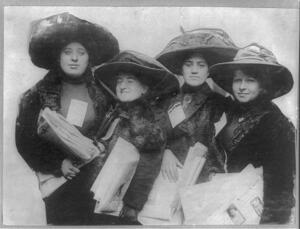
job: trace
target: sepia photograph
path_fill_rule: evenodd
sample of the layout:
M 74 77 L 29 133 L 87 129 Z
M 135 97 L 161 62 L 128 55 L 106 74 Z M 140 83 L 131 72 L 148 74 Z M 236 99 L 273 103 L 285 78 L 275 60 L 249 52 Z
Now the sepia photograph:
M 55 226 L 147 226 L 217 228 L 279 226 L 296 229 L 299 225 L 298 152 L 299 115 L 299 7 L 240 5 L 152 5 L 30 5 L 3 5 L 3 57 L 2 186 L 2 227 Z

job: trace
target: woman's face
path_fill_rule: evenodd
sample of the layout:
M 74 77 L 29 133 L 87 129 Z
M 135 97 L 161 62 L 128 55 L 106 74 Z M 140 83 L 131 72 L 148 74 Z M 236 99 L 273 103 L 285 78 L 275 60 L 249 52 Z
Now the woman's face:
M 148 91 L 148 86 L 145 85 L 140 82 L 133 74 L 127 73 L 120 73 L 117 77 L 116 89 L 116 93 L 118 98 L 121 102 L 130 102 L 135 100 L 139 98 Z
M 235 70 L 233 80 L 232 88 L 234 96 L 238 101 L 242 103 L 246 103 L 251 101 L 257 98 L 258 96 L 263 90 L 261 87 L 260 82 L 255 78 L 249 75 L 247 75 L 241 70 Z
M 207 63 L 205 59 L 199 54 L 194 54 L 187 58 L 184 62 L 182 68 L 182 73 L 185 83 L 191 86 L 199 86 L 205 82 L 209 74 L 209 68 Z
M 74 78 L 79 77 L 85 72 L 87 67 L 89 63 L 89 56 L 87 51 L 84 46 L 77 42 L 72 42 L 63 48 L 60 54 L 60 65 L 65 74 Z

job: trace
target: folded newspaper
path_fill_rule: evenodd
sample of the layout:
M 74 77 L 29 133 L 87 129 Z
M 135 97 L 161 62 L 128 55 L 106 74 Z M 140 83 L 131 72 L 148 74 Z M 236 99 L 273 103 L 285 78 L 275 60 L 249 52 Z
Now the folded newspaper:
M 37 175 L 39 185 L 39 189 L 41 193 L 42 198 L 45 198 L 49 196 L 57 189 L 67 181 L 68 180 L 64 177 L 55 177 L 54 175 L 50 174 L 45 174 L 40 172 L 36 172 L 36 177 Z
M 81 134 L 79 130 L 71 124 L 60 114 L 47 108 L 42 110 L 39 118 L 38 135 L 44 138 L 48 141 L 52 142 L 66 152 L 71 156 L 81 159 L 83 163 L 87 163 L 93 159 L 100 154 L 99 149 L 94 145 L 92 140 L 88 138 Z
M 123 203 L 122 200 L 127 190 L 136 169 L 140 156 L 137 150 L 134 145 L 124 139 L 119 137 L 116 142 L 103 167 L 92 186 L 91 190 L 94 194 L 94 199 L 97 200 L 94 212 L 97 213 L 102 213 L 114 215 L 119 215 Z
M 148 197 L 148 199 L 142 210 L 139 214 L 139 218 L 143 221 L 143 217 L 165 220 L 165 221 L 170 219 L 171 209 L 171 204 L 173 201 L 176 195 L 178 188 L 178 184 L 174 182 L 172 182 L 162 176 L 162 173 L 160 172 L 153 185 L 153 187 Z M 180 176 L 182 170 L 181 168 L 177 168 L 179 176 Z
M 80 159 L 81 163 L 77 166 L 80 167 L 86 164 L 92 160 L 101 153 L 100 152 L 99 149 L 94 145 L 92 140 L 84 136 L 71 124 L 61 115 L 56 112 L 49 109 L 50 108 L 46 108 L 41 111 L 38 122 L 38 129 L 37 131 L 39 136 L 56 145 L 62 150 L 69 154 L 70 156 L 75 158 Z M 36 173 L 39 183 L 39 187 L 43 198 L 47 197 L 55 191 L 59 187 L 67 181 L 67 179 L 63 177 L 56 177 L 51 174 L 45 174 L 38 172 Z
M 217 174 L 211 181 L 188 187 L 181 188 L 180 195 L 185 218 L 184 225 L 255 225 L 259 224 L 260 218 L 263 207 L 262 197 L 263 199 L 263 189 L 262 168 L 255 169 L 250 163 L 246 168 L 239 173 Z
M 206 156 L 207 148 L 201 143 L 197 142 L 193 147 L 191 147 L 187 155 L 183 168 L 181 169 L 178 168 L 179 176 L 179 180 L 175 183 L 171 182 L 163 177 L 161 172 L 155 181 L 152 189 L 149 195 L 148 200 L 139 214 L 138 218 L 141 223 L 145 225 L 149 224 L 153 225 L 155 222 L 162 223 L 166 225 L 179 225 L 183 223 L 183 216 L 181 207 L 181 203 L 179 193 L 179 189 L 183 187 L 194 185 L 201 171 L 206 160 Z

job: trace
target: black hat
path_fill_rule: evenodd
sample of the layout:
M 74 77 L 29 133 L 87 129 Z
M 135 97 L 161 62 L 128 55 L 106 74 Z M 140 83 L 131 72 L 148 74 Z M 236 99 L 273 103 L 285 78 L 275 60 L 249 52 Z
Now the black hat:
M 115 91 L 116 81 L 118 73 L 131 73 L 144 84 L 148 86 L 151 91 L 157 94 L 163 94 L 178 91 L 179 89 L 179 83 L 175 75 L 174 75 L 160 63 L 154 59 L 143 54 L 133 51 L 126 50 L 121 52 L 109 61 L 105 63 L 100 66 L 95 71 L 95 78 L 102 81 L 114 91 Z
M 279 64 L 276 59 L 273 53 L 264 47 L 256 43 L 252 43 L 252 44 L 240 49 L 233 60 L 234 61 L 221 63 L 211 66 L 210 73 L 214 81 L 226 91 L 231 92 L 232 90 L 232 81 L 234 74 L 234 70 L 238 68 L 252 67 L 252 68 L 257 70 L 262 69 L 269 70 L 263 72 L 267 73 L 266 77 L 267 77 L 270 85 L 267 89 L 268 95 L 272 98 L 276 98 L 281 96 L 287 93 L 292 89 L 293 85 L 293 79 L 292 75 L 288 69 L 284 66 Z M 257 77 L 263 77 L 258 75 Z
M 185 32 L 181 35 L 171 40 L 165 48 L 161 53 L 157 55 L 156 59 L 169 69 L 171 71 L 176 74 L 181 74 L 181 69 L 184 61 L 187 57 L 189 55 L 196 52 L 200 52 L 207 61 L 209 65 L 212 65 L 221 62 L 228 61 L 232 60 L 238 49 L 226 32 L 221 29 L 201 28 L 194 30 Z
M 68 13 L 64 13 L 56 15 L 32 22 L 29 47 L 29 52 L 32 62 L 37 66 L 47 69 L 51 69 L 55 67 L 59 53 L 64 46 L 71 42 L 76 41 L 82 44 L 87 50 L 89 54 L 91 66 L 95 66 L 103 63 L 110 59 L 119 52 L 119 47 L 117 39 L 106 29 L 103 27 L 78 18 Z

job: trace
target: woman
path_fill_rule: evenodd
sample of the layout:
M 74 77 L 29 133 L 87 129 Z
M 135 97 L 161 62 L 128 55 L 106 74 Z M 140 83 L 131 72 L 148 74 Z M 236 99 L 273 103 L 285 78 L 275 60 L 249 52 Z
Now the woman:
M 263 168 L 263 180 L 264 184 L 263 193 L 263 210 L 260 222 L 262 224 L 278 224 L 287 223 L 294 203 L 293 190 L 293 183 L 295 172 L 295 130 L 293 126 L 276 105 L 270 101 L 289 92 L 293 85 L 293 79 L 291 74 L 288 69 L 278 63 L 272 52 L 257 44 L 252 44 L 239 50 L 233 61 L 214 65 L 210 70 L 216 83 L 233 95 L 234 101 L 227 113 L 227 124 L 220 132 L 217 137 L 218 148 L 225 161 L 225 167 L 228 172 L 239 172 L 249 164 L 254 166 Z
M 166 69 L 158 62 L 151 58 L 139 53 L 132 51 L 123 51 L 110 61 L 102 65 L 95 72 L 95 76 L 111 88 L 116 94 L 119 101 L 114 111 L 115 116 L 111 121 L 120 118 L 120 121 L 115 125 L 110 137 L 106 137 L 106 141 L 102 141 L 109 155 L 118 138 L 121 137 L 134 145 L 140 154 L 140 158 L 134 175 L 123 199 L 124 206 L 121 212 L 121 223 L 128 224 L 139 224 L 137 221 L 137 214 L 143 207 L 146 202 L 154 181 L 160 170 L 162 154 L 165 146 L 165 134 L 160 126 L 160 119 L 158 109 L 155 105 L 158 98 L 167 94 L 178 91 L 179 84 L 175 76 Z
M 92 138 L 96 133 L 96 127 L 102 120 L 108 107 L 108 98 L 102 89 L 97 86 L 92 76 L 91 67 L 100 64 L 114 56 L 119 51 L 118 42 L 112 34 L 102 27 L 80 19 L 68 13 L 64 13 L 40 20 L 33 25 L 29 50 L 32 61 L 36 66 L 49 70 L 45 77 L 23 95 L 20 105 L 16 126 L 16 144 L 19 152 L 30 167 L 39 175 L 61 178 L 64 177 L 69 180 L 50 194 L 43 196 L 46 208 L 47 224 L 60 225 L 77 225 L 86 224 L 86 220 L 90 217 L 94 207 L 92 196 L 89 190 L 100 166 L 99 157 L 80 169 L 79 169 L 69 154 L 64 152 L 58 145 L 39 136 L 38 132 L 43 124 L 38 121 L 41 109 L 48 108 L 62 115 L 78 129 L 85 137 Z
M 157 60 L 159 61 L 174 73 L 180 76 L 184 81 L 180 94 L 171 100 L 168 112 L 172 127 L 169 129 L 167 145 L 162 164 L 162 175 L 174 183 L 178 178 L 177 167 L 182 167 L 185 161 L 188 152 L 190 148 L 199 142 L 208 147 L 211 145 L 215 132 L 214 124 L 221 118 L 223 111 L 225 100 L 222 96 L 215 93 L 211 90 L 206 81 L 209 76 L 209 66 L 222 61 L 228 61 L 232 59 L 236 52 L 237 48 L 226 33 L 220 29 L 200 29 L 186 32 L 170 41 L 164 50 L 157 56 Z M 202 172 L 204 180 L 209 177 L 206 175 L 215 170 L 211 160 L 207 160 L 206 167 Z

